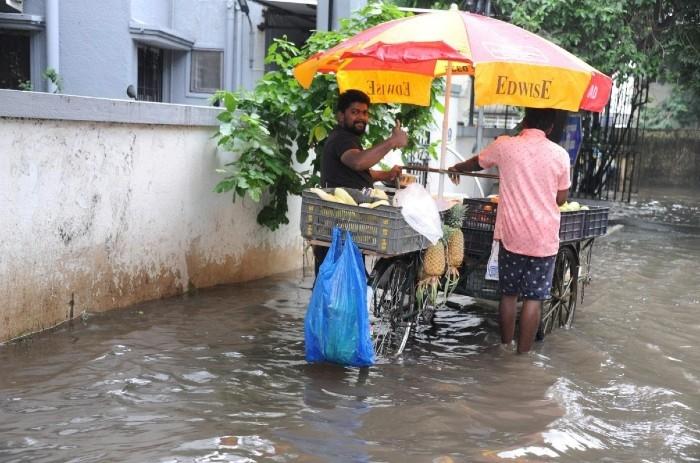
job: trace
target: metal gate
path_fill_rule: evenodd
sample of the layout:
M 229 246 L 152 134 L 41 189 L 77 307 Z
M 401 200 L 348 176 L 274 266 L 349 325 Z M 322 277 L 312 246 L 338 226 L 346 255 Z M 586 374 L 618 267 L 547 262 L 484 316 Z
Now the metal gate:
M 630 201 L 631 195 L 638 187 L 635 173 L 638 169 L 638 145 L 640 133 L 639 127 L 641 111 L 648 98 L 648 84 L 643 81 L 630 80 L 624 83 L 615 85 L 611 99 L 603 113 L 583 113 L 583 139 L 581 149 L 573 170 L 572 195 L 580 197 L 607 200 Z

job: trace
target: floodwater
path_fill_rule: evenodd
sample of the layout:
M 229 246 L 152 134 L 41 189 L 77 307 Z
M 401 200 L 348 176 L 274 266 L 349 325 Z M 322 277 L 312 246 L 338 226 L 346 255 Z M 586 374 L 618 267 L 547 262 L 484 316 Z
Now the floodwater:
M 700 462 L 700 194 L 696 192 L 657 191 L 639 195 L 632 204 L 614 206 L 615 232 L 597 242 L 593 258 L 593 280 L 577 310 L 573 329 L 555 331 L 529 355 L 518 355 L 499 349 L 495 308 L 485 303 L 438 311 L 435 326 L 423 329 L 401 358 L 366 369 L 306 364 L 303 357 L 303 318 L 310 293 L 308 280 L 294 273 L 247 284 L 203 290 L 186 297 L 159 301 L 84 319 L 54 331 L 0 347 L 0 462 L 246 462 L 251 461 L 524 462 Z

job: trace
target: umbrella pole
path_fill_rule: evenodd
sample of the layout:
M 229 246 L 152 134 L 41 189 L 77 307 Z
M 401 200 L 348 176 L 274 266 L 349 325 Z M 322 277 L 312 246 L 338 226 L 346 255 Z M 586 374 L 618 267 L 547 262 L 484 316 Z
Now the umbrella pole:
M 445 93 L 444 112 L 442 130 L 441 150 L 440 157 L 440 169 L 445 171 L 446 165 L 447 146 L 449 123 L 449 112 L 451 96 L 451 86 L 452 70 L 451 61 L 447 62 L 446 82 Z M 440 174 L 438 190 L 438 198 L 443 198 L 444 188 L 445 174 Z

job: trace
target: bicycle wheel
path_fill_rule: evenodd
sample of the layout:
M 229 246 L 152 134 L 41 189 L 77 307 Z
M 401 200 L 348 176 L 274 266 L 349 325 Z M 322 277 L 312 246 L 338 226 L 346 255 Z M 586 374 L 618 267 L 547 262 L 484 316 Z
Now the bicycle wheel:
M 388 358 L 398 356 L 403 352 L 415 321 L 415 313 L 413 309 L 415 298 L 415 277 L 408 263 L 403 260 L 396 259 L 385 265 L 378 265 L 373 272 L 372 285 L 373 294 L 372 299 L 372 335 L 375 353 L 379 357 Z
M 578 266 L 575 251 L 569 247 L 562 247 L 557 254 L 552 286 L 551 299 L 542 304 L 542 315 L 536 339 L 541 340 L 556 327 L 570 328 L 573 323 L 574 315 L 577 303 L 578 277 Z

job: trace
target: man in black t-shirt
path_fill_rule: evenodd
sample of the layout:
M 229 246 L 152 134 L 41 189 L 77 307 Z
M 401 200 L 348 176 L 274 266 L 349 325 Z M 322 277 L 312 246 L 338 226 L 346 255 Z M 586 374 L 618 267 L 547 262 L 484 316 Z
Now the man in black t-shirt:
M 359 189 L 372 186 L 375 181 L 394 181 L 401 173 L 401 167 L 396 165 L 388 171 L 370 169 L 392 150 L 406 146 L 409 137 L 401 128 L 398 120 L 390 137 L 368 149 L 362 149 L 361 137 L 364 133 L 368 122 L 370 98 L 360 90 L 349 90 L 340 95 L 337 105 L 337 114 L 338 126 L 331 131 L 324 145 L 321 160 L 321 187 L 345 187 Z M 315 266 L 316 274 L 326 254 L 328 248 L 314 245 Z

